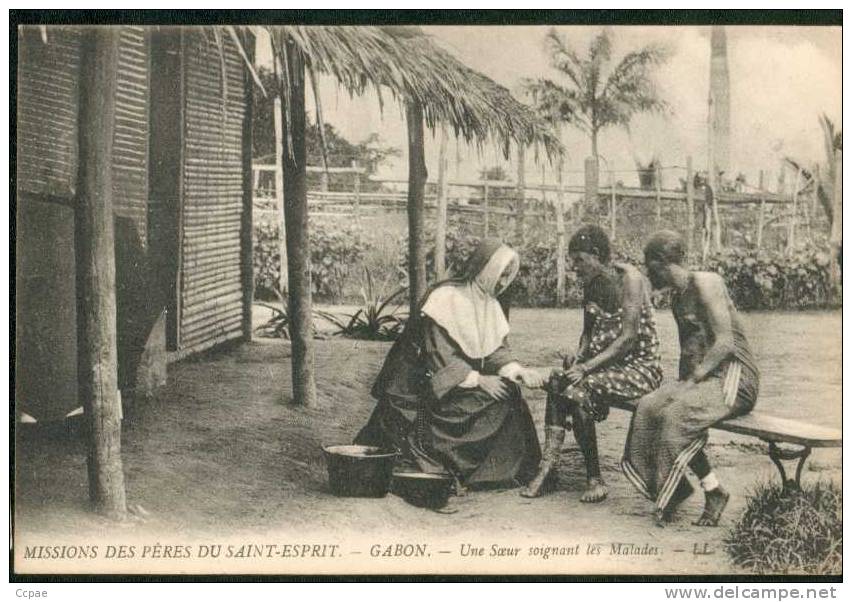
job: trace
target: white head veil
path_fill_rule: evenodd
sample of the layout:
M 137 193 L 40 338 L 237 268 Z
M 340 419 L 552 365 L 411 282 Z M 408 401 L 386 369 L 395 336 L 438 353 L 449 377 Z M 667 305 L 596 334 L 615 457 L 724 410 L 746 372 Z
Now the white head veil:
M 519 268 L 519 258 L 516 252 L 506 245 L 500 245 L 482 269 L 471 279 L 460 284 L 442 286 L 433 291 L 422 308 L 422 312 L 442 327 L 470 359 L 483 359 L 500 347 L 509 331 L 509 326 L 502 308 L 497 298 L 516 276 Z M 502 287 L 498 286 L 505 271 L 509 276 Z

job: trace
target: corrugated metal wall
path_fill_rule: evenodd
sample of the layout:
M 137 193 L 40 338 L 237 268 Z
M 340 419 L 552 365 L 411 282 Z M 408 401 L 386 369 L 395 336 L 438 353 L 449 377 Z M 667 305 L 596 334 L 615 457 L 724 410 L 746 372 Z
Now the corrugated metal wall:
M 215 40 L 191 29 L 184 38 L 184 109 L 182 238 L 179 346 L 182 351 L 202 349 L 241 336 L 243 309 L 240 264 L 240 234 L 243 192 L 242 137 L 245 96 L 242 61 L 230 39 L 225 39 L 221 52 Z
M 47 27 L 47 42 L 37 27 L 22 28 L 19 37 L 17 163 L 18 189 L 23 192 L 68 199 L 73 198 L 77 174 L 77 123 L 79 103 L 80 29 Z M 116 214 L 132 218 L 144 241 L 146 228 L 148 116 L 149 92 L 148 86 L 149 62 L 146 32 L 141 27 L 123 27 L 120 34 L 114 148 L 114 205 Z
M 80 56 L 80 30 L 48 28 L 48 41 L 44 41 L 38 27 L 28 27 L 19 29 L 17 96 L 17 173 L 18 190 L 24 192 L 66 199 L 73 198 L 77 173 L 77 127 Z
M 181 201 L 177 349 L 186 354 L 241 336 L 243 309 L 240 264 L 240 235 L 243 193 L 242 130 L 245 111 L 244 65 L 231 39 L 224 39 L 221 53 L 216 41 L 198 28 L 187 28 L 183 34 L 183 112 L 180 193 Z M 17 150 L 18 192 L 69 200 L 73 199 L 77 175 L 77 123 L 79 103 L 80 28 L 48 27 L 46 44 L 39 28 L 21 28 L 19 43 Z M 118 265 L 119 275 L 139 271 L 148 241 L 150 105 L 150 32 L 141 27 L 121 27 L 114 149 L 114 206 L 118 249 L 129 265 Z M 118 282 L 119 294 L 128 287 Z M 223 67 L 228 75 L 223 81 Z
M 76 374 L 76 306 L 74 250 L 74 198 L 78 166 L 77 144 L 81 42 L 81 28 L 47 27 L 45 42 L 39 29 L 32 27 L 20 30 L 18 73 L 16 296 L 16 397 L 17 409 L 42 420 L 63 418 L 67 412 L 78 406 Z M 125 27 L 120 30 L 113 160 L 114 212 L 115 218 L 117 328 L 120 387 L 127 388 L 135 386 L 135 368 L 151 327 L 145 309 L 153 294 L 141 278 L 145 272 L 148 189 L 148 160 L 149 54 L 147 34 L 143 28 Z
M 145 246 L 147 227 L 148 183 L 149 95 L 149 60 L 148 37 L 143 27 L 123 27 L 120 34 L 113 158 L 114 211 L 116 215 L 132 219 L 137 229 L 141 243 Z

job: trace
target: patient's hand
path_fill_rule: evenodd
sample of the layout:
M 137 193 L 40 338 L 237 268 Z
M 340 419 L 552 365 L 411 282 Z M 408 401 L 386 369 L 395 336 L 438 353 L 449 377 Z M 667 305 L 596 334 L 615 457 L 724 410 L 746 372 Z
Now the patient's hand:
M 575 354 L 567 348 L 561 348 L 557 350 L 557 355 L 562 361 L 562 367 L 566 370 L 572 366 L 575 361 Z

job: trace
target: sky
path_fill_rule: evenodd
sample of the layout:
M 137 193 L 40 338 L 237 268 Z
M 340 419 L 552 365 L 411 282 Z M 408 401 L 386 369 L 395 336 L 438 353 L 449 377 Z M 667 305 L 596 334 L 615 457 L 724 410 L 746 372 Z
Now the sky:
M 825 157 L 819 115 L 825 113 L 841 128 L 841 27 L 727 26 L 728 55 L 731 90 L 731 165 L 733 171 L 745 173 L 749 184 L 757 184 L 759 171 L 764 170 L 766 182 L 774 186 L 783 156 L 791 156 L 809 165 Z M 629 50 L 651 43 L 662 45 L 670 51 L 668 62 L 657 69 L 654 78 L 661 96 L 672 106 L 671 115 L 639 115 L 632 120 L 629 135 L 623 127 L 604 130 L 599 139 L 603 170 L 614 169 L 614 178 L 635 185 L 635 157 L 646 162 L 657 155 L 664 167 L 663 187 L 675 187 L 690 154 L 697 169 L 706 168 L 707 124 L 710 47 L 710 27 L 685 26 L 612 26 L 615 62 Z M 463 62 L 517 93 L 524 78 L 546 77 L 560 83 L 560 74 L 548 67 L 543 42 L 549 26 L 430 26 L 422 29 Z M 397 103 L 387 101 L 382 113 L 374 93 L 352 99 L 328 77 L 319 85 L 324 117 L 346 138 L 356 143 L 376 131 L 385 143 L 399 148 L 403 154 L 380 170 L 380 176 L 403 179 L 407 177 L 406 138 L 403 115 Z M 517 168 L 514 156 L 507 162 L 492 144 L 481 151 L 450 142 L 450 179 L 475 180 L 483 167 L 501 164 L 513 179 Z M 584 158 L 591 152 L 588 137 L 568 126 L 562 139 L 567 148 L 566 183 L 581 184 Z M 585 53 L 590 40 L 601 30 L 597 27 L 572 26 L 556 28 L 578 52 Z M 554 182 L 551 166 L 527 153 L 527 182 Z M 430 179 L 437 173 L 438 140 L 427 132 L 426 155 Z M 269 64 L 268 42 L 258 41 L 258 62 Z M 306 105 L 315 106 L 310 92 Z

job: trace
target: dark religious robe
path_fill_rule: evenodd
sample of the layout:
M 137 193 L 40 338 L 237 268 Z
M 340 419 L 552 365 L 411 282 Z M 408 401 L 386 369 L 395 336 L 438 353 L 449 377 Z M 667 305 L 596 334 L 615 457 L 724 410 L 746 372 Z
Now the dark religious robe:
M 513 359 L 505 344 L 486 357 L 477 360 L 467 357 L 444 329 L 424 314 L 414 324 L 410 324 L 392 348 L 371 392 L 379 402 L 369 421 L 355 439 L 355 443 L 399 450 L 402 455 L 396 469 L 451 474 L 468 486 L 525 484 L 533 475 L 540 460 L 540 449 L 532 418 L 518 386 L 505 379 L 512 395 L 505 401 L 494 399 L 479 387 L 467 388 L 459 387 L 473 369 L 483 375 L 494 375 Z

